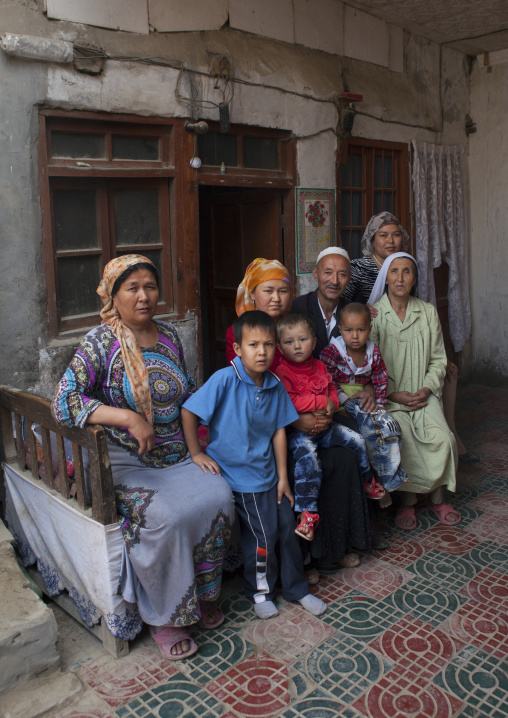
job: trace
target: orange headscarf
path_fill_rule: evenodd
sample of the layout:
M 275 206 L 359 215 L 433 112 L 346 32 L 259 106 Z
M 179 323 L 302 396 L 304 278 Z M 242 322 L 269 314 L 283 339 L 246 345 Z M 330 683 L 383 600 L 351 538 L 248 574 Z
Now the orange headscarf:
M 245 312 L 255 309 L 255 305 L 250 295 L 260 283 L 271 280 L 282 280 L 288 283 L 291 289 L 291 280 L 288 270 L 277 260 L 269 260 L 262 258 L 257 258 L 247 267 L 244 278 L 238 288 L 235 306 L 237 315 L 240 316 Z
M 148 373 L 141 350 L 133 333 L 122 321 L 117 309 L 113 302 L 112 292 L 115 282 L 123 273 L 127 269 L 136 264 L 143 263 L 154 264 L 149 259 L 141 255 L 130 254 L 113 259 L 105 267 L 102 279 L 97 290 L 103 304 L 103 308 L 100 314 L 103 321 L 108 324 L 119 342 L 123 361 L 133 394 L 137 412 L 145 418 L 148 423 L 153 424 L 153 411 L 151 399 Z

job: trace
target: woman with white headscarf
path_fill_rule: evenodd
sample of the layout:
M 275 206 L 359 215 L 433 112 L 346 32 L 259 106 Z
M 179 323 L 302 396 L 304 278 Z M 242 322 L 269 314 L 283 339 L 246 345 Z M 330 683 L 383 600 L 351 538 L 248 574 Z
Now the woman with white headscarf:
M 401 462 L 409 477 L 409 482 L 402 485 L 399 490 L 402 494 L 403 504 L 395 519 L 399 529 L 410 530 L 416 528 L 415 506 L 418 494 L 429 494 L 429 509 L 443 524 L 454 525 L 461 521 L 460 514 L 444 501 L 443 490 L 455 491 L 457 456 L 455 440 L 446 422 L 441 400 L 447 360 L 437 311 L 432 305 L 413 296 L 418 276 L 416 263 L 412 256 L 403 252 L 396 252 L 385 260 L 369 298 L 369 303 L 377 309 L 370 339 L 379 346 L 388 371 L 388 392 L 386 408 L 400 424 L 402 432 Z

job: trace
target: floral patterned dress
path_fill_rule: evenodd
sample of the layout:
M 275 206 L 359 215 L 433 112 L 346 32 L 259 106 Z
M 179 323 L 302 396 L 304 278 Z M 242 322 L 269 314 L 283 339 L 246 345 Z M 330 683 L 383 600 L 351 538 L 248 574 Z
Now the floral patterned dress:
M 148 625 L 186 626 L 195 623 L 200 618 L 199 599 L 214 600 L 220 591 L 224 554 L 234 516 L 234 508 L 230 488 L 221 477 L 205 474 L 189 459 L 180 421 L 180 407 L 195 389 L 195 384 L 186 371 L 181 344 L 174 326 L 157 320 L 158 334 L 157 345 L 141 348 L 149 376 L 156 440 L 154 449 L 138 457 L 138 444 L 125 428 L 105 426 L 117 500 L 117 507 L 125 541 L 120 591 L 126 601 L 137 604 L 140 615 Z M 69 426 L 84 427 L 90 414 L 102 404 L 136 411 L 129 381 L 126 374 L 118 341 L 107 324 L 102 324 L 84 337 L 57 388 L 53 408 L 56 418 Z

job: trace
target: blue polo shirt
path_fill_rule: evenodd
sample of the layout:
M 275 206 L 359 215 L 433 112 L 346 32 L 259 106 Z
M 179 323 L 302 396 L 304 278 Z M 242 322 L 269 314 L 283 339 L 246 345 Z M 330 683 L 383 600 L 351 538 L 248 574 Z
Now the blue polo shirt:
M 206 453 L 220 464 L 222 474 L 235 492 L 261 492 L 272 488 L 278 480 L 273 449 L 271 440 L 275 431 L 298 419 L 298 415 L 281 381 L 269 371 L 265 372 L 263 387 L 258 387 L 247 374 L 240 358 L 236 357 L 229 367 L 218 371 L 195 393 L 182 405 L 198 417 L 203 424 L 209 425 L 210 441 Z

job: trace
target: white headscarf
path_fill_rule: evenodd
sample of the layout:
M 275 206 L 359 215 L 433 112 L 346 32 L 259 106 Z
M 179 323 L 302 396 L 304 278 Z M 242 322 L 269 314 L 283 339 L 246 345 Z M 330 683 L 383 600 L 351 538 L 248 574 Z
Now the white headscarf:
M 387 273 L 392 261 L 398 258 L 406 257 L 412 260 L 416 267 L 416 260 L 410 254 L 403 252 L 398 252 L 391 255 L 384 260 L 375 283 L 368 300 L 368 304 L 373 305 L 381 299 L 385 289 Z

